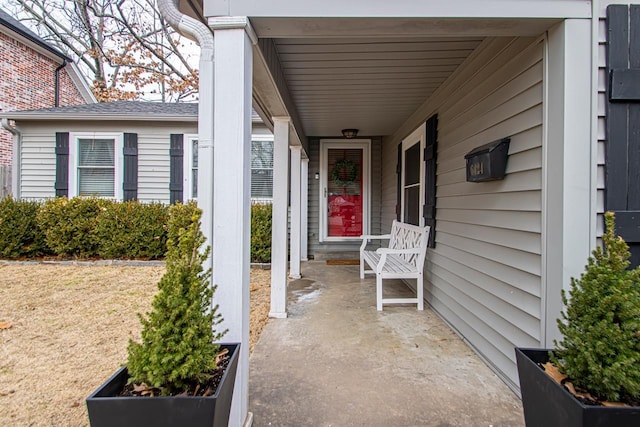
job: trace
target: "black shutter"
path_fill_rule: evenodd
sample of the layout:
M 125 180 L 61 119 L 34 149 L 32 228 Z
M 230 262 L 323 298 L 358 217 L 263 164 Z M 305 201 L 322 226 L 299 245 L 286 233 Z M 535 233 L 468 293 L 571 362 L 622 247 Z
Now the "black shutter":
M 183 203 L 183 181 L 184 175 L 183 166 L 184 146 L 183 142 L 184 138 L 182 134 L 170 134 L 170 182 L 169 186 L 170 190 L 170 203 L 173 204 L 177 202 Z
M 396 214 L 396 218 L 398 222 L 402 220 L 401 216 L 402 208 L 401 204 L 402 202 L 402 160 L 403 154 L 402 147 L 402 143 L 399 143 L 397 149 L 397 165 L 396 169 L 397 177 L 397 193 Z
M 426 121 L 426 140 L 424 157 L 425 161 L 425 204 L 423 207 L 423 213 L 425 221 L 425 225 L 431 227 L 429 237 L 429 247 L 435 248 L 436 216 L 436 172 L 437 150 L 437 115 L 434 115 Z
M 123 185 L 123 199 L 126 201 L 137 200 L 138 184 L 138 135 L 135 133 L 124 133 L 124 144 L 123 153 L 124 159 L 123 170 L 124 174 Z
M 607 74 L 608 78 L 606 128 L 606 178 L 605 209 L 616 214 L 616 231 L 630 245 L 632 267 L 640 264 L 640 81 L 638 77 L 640 70 L 640 5 L 609 5 L 607 9 Z
M 56 132 L 56 145 L 55 149 L 56 159 L 56 176 L 55 187 L 56 197 L 68 197 L 69 177 L 69 133 L 63 132 Z

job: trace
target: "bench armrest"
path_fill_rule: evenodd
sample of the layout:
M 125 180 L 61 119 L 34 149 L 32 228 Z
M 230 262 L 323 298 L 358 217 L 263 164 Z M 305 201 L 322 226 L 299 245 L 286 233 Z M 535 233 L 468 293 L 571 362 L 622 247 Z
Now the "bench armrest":
M 391 234 L 388 234 L 384 235 L 363 235 L 359 237 L 363 240 L 360 249 L 361 252 L 365 250 L 367 243 L 371 240 L 388 240 L 391 238 Z

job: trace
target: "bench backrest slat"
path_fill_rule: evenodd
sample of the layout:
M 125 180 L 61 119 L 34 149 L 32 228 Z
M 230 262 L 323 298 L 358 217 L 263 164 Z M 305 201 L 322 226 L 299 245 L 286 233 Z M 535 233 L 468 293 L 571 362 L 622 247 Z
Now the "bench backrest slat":
M 405 261 L 410 263 L 417 268 L 423 266 L 426 254 L 427 245 L 430 228 L 429 226 L 421 227 L 396 221 L 394 219 L 392 226 L 391 233 L 391 237 L 389 241 L 389 249 L 411 249 L 420 248 L 419 254 L 404 254 L 400 255 Z

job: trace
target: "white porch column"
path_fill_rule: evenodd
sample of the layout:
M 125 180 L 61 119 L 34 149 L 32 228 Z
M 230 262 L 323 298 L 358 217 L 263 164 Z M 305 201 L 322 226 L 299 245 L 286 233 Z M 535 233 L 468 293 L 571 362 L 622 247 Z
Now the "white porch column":
M 302 159 L 301 170 L 301 261 L 308 261 L 308 184 L 308 172 L 309 158 Z
M 291 158 L 291 189 L 290 238 L 291 242 L 290 255 L 290 277 L 294 279 L 300 278 L 300 261 L 301 229 L 301 155 L 302 146 L 290 146 Z
M 221 17 L 210 19 L 209 24 L 214 30 L 214 121 L 216 125 L 214 131 L 213 274 L 212 280 L 218 287 L 214 298 L 224 319 L 220 329 L 228 328 L 224 342 L 241 342 L 241 348 L 229 424 L 233 427 L 242 426 L 249 417 L 248 410 L 249 300 L 250 240 L 250 160 L 251 138 L 252 74 L 252 44 L 257 40 L 246 17 Z
M 546 64 L 545 113 L 544 117 L 546 133 L 543 164 L 544 170 L 543 184 L 545 197 L 543 203 L 543 268 L 542 310 L 544 314 L 541 333 L 543 346 L 551 348 L 554 340 L 560 338 L 556 323 L 562 309 L 561 289 L 569 287 L 571 277 L 579 277 L 583 271 L 589 255 L 592 240 L 596 236 L 590 236 L 591 217 L 595 212 L 590 185 L 591 179 L 592 146 L 594 137 L 591 133 L 591 73 L 593 69 L 591 61 L 591 22 L 587 19 L 568 19 L 549 30 L 547 50 L 545 60 Z
M 288 203 L 289 147 L 290 117 L 274 117 L 274 136 L 273 183 L 272 228 L 271 277 L 271 303 L 269 317 L 280 318 L 286 318 L 286 296 L 288 261 Z

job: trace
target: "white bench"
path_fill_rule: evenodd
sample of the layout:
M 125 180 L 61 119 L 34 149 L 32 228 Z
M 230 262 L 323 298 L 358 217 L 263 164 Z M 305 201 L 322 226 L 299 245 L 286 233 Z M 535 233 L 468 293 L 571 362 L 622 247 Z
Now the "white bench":
M 384 304 L 417 303 L 417 310 L 423 310 L 424 306 L 423 297 L 423 272 L 430 227 L 420 227 L 400 222 L 394 220 L 390 234 L 377 236 L 365 235 L 361 236 L 363 240 L 360 250 L 360 278 L 364 279 L 366 273 L 376 273 L 377 310 L 382 311 Z M 405 279 L 412 278 L 417 279 L 417 298 L 383 298 L 382 279 Z M 374 251 L 365 249 L 370 240 L 388 240 L 389 240 L 388 248 L 380 248 Z M 365 269 L 365 263 L 373 269 L 370 270 Z

